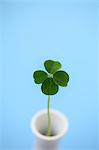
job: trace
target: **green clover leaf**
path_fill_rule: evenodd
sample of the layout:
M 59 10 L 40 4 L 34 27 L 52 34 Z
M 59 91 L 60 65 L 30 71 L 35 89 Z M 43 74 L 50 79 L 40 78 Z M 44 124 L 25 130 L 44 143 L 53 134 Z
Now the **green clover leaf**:
M 60 86 L 64 86 L 63 87 L 67 86 L 67 84 L 69 80 L 69 75 L 64 71 L 57 71 L 57 72 L 53 74 L 53 78 L 56 84 Z
M 48 75 L 47 73 L 41 70 L 38 70 L 33 73 L 34 81 L 36 84 L 40 84 L 41 83 L 46 79 L 47 79 Z
M 47 78 L 42 84 L 41 89 L 44 94 L 49 95 L 53 95 L 57 93 L 59 88 L 59 87 L 53 80 L 53 78 Z
M 53 74 L 54 73 L 61 68 L 61 63 L 57 61 L 49 60 L 48 60 L 44 62 L 45 69 L 46 69 L 48 73 Z

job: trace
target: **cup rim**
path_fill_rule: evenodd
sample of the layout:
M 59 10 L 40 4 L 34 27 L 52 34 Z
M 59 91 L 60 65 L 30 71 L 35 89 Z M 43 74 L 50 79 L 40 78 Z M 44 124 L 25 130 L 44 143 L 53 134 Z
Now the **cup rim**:
M 38 117 L 39 117 L 47 112 L 47 109 L 42 109 L 44 110 L 41 110 L 35 114 L 32 118 L 30 126 L 31 126 L 32 131 L 36 136 L 37 137 L 40 139 L 48 141 L 52 141 L 60 139 L 63 135 L 64 137 L 64 134 L 68 131 L 69 125 L 69 123 L 67 117 L 65 117 L 65 115 L 61 112 L 57 110 L 53 109 L 50 110 L 51 113 L 56 114 L 60 117 L 62 118 L 66 125 L 66 126 L 62 132 L 54 136 L 49 137 L 41 134 L 37 129 L 35 126 L 35 123 Z

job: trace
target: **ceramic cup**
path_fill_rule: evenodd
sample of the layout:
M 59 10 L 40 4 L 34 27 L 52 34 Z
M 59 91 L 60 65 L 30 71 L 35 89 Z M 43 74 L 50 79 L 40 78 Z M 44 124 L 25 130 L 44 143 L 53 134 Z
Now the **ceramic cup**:
M 31 127 L 32 131 L 36 138 L 36 143 L 34 149 L 35 150 L 58 150 L 58 147 L 60 139 L 67 133 L 68 129 L 68 121 L 66 117 L 60 112 L 56 110 L 50 110 L 51 118 L 51 120 L 53 136 L 49 137 L 42 134 L 47 131 L 48 124 L 47 111 L 48 110 L 43 110 L 39 112 L 34 116 L 33 117 L 31 123 Z

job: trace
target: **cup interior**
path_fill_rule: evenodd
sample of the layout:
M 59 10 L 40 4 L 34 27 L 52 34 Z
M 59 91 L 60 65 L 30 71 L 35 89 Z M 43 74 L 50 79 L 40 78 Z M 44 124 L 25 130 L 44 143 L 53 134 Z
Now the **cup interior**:
M 50 111 L 51 117 L 51 122 L 52 136 L 50 137 L 60 136 L 64 135 L 66 133 L 68 129 L 68 121 L 66 117 L 60 112 L 53 110 Z M 40 134 L 43 136 L 47 136 L 48 125 L 48 121 L 47 110 L 40 112 L 33 118 L 33 122 L 32 124 L 34 127 L 34 131 L 35 129 L 37 134 L 37 131 L 39 135 Z

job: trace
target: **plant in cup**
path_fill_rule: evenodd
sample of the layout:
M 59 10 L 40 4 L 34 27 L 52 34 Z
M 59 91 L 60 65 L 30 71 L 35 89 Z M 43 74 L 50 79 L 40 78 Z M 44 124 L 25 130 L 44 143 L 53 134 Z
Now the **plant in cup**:
M 46 72 L 42 70 L 38 70 L 33 73 L 34 82 L 37 84 L 41 84 L 41 90 L 44 94 L 48 96 L 47 110 L 48 120 L 48 129 L 46 134 L 47 136 L 51 136 L 52 135 L 51 122 L 50 107 L 50 98 L 51 96 L 56 94 L 59 90 L 59 86 L 66 87 L 68 83 L 69 79 L 69 77 L 68 73 L 62 70 L 59 70 L 62 66 L 60 62 L 58 61 L 51 60 L 47 60 L 44 62 L 44 66 L 47 72 Z

